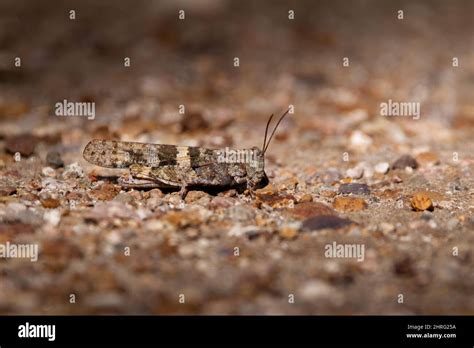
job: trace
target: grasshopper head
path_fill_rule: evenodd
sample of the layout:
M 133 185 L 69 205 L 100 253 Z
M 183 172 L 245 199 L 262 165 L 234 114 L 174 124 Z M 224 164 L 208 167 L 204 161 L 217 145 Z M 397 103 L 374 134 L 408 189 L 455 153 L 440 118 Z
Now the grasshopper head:
M 262 188 L 268 185 L 269 180 L 264 170 L 264 152 L 257 147 L 253 147 L 251 150 L 252 155 L 250 161 L 246 164 L 247 180 L 247 186 L 252 189 L 257 189 Z
M 289 112 L 290 110 L 289 108 L 279 119 L 270 136 L 267 142 L 267 138 L 268 130 L 269 126 L 273 117 L 273 113 L 270 117 L 268 121 L 266 126 L 262 150 L 256 147 L 252 147 L 252 154 L 254 154 L 255 162 L 247 164 L 247 186 L 252 189 L 256 189 L 265 187 L 270 182 L 264 170 L 264 157 L 270 143 L 280 123 Z

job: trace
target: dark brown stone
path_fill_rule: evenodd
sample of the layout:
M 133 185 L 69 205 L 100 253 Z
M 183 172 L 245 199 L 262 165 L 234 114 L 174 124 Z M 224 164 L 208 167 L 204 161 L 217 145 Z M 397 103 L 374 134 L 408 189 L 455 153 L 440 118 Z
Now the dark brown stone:
M 320 216 L 316 216 L 305 220 L 302 225 L 303 229 L 310 230 L 317 230 L 329 228 L 330 229 L 338 229 L 355 223 L 352 220 L 348 219 L 341 218 L 334 215 L 322 215 Z
M 296 205 L 293 209 L 287 209 L 286 212 L 290 215 L 294 217 L 305 219 L 316 216 L 327 215 L 336 215 L 335 211 L 330 207 L 322 203 L 316 202 L 307 202 L 301 203 Z
M 346 184 L 342 184 L 339 189 L 339 193 L 342 194 L 357 194 L 368 195 L 371 193 L 370 189 L 367 184 L 353 183 L 348 183 Z
M 22 134 L 18 135 L 13 135 L 6 138 L 5 143 L 5 147 L 7 151 L 13 154 L 17 152 L 24 156 L 29 156 L 33 153 L 38 142 L 38 138 L 30 134 Z
M 404 155 L 399 158 L 393 163 L 391 168 L 394 169 L 404 169 L 407 167 L 413 168 L 414 169 L 418 168 L 418 164 L 416 160 L 416 159 L 409 155 Z

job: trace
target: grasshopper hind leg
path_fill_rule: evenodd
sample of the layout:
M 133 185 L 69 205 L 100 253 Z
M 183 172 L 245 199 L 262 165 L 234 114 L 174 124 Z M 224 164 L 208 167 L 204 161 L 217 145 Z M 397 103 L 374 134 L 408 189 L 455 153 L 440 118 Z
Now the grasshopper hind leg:
M 163 185 L 155 181 L 151 180 L 141 179 L 135 178 L 129 175 L 125 175 L 127 176 L 122 176 L 118 178 L 117 182 L 123 187 L 128 188 L 163 188 Z
M 164 188 L 180 188 L 179 194 L 184 201 L 186 196 L 189 191 L 189 188 L 185 181 L 179 182 L 172 181 L 165 177 L 162 172 L 163 168 L 159 169 L 155 168 L 137 165 L 132 165 L 130 168 L 130 173 L 133 179 L 138 182 L 143 182 L 144 187 L 152 187 L 147 185 L 153 185 L 153 187 Z
M 181 186 L 170 182 L 165 182 L 156 177 L 152 175 L 153 168 L 144 166 L 136 165 L 130 166 L 130 174 L 119 178 L 118 182 L 124 187 L 135 188 L 176 188 Z

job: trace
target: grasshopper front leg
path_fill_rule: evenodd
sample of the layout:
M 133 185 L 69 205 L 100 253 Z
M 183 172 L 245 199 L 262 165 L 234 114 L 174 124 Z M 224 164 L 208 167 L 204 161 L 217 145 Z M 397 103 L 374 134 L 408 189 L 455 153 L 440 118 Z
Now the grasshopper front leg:
M 182 185 L 184 186 L 181 186 L 181 188 L 179 192 L 180 195 L 182 200 L 184 200 L 186 197 L 189 191 L 189 189 L 186 185 Z

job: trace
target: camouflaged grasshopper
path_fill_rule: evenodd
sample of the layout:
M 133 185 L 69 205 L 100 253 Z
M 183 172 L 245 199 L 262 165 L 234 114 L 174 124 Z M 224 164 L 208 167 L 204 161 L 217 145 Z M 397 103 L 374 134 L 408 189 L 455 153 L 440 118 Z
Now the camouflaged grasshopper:
M 273 117 L 273 113 L 267 122 L 262 150 L 257 147 L 239 150 L 229 149 L 209 149 L 198 147 L 193 147 L 94 139 L 87 144 L 83 152 L 84 159 L 93 164 L 108 168 L 129 168 L 129 175 L 120 177 L 118 181 L 122 186 L 132 188 L 180 188 L 180 194 L 184 199 L 189 189 L 202 187 L 207 188 L 217 188 L 246 187 L 251 192 L 256 189 L 265 187 L 269 181 L 264 170 L 264 155 L 276 130 L 283 119 L 288 113 L 289 109 L 280 117 L 267 142 L 268 128 Z

